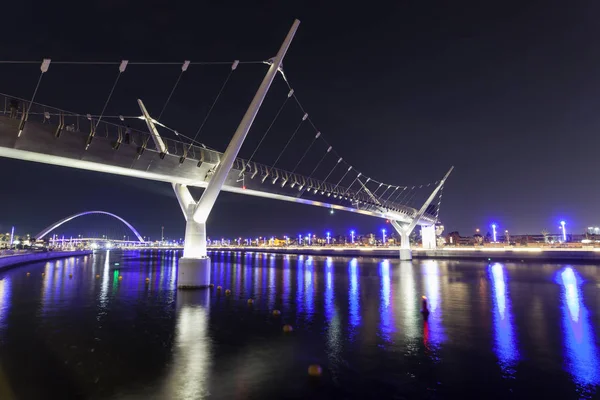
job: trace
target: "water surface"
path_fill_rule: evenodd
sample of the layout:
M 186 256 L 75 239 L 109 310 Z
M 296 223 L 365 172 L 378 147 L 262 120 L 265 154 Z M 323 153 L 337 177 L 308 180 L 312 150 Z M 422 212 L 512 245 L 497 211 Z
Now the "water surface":
M 176 291 L 177 252 L 138 251 L 134 252 L 99 252 L 91 256 L 33 264 L 0 273 L 0 399 L 88 398 L 137 399 L 357 398 L 439 399 L 450 398 L 600 398 L 600 355 L 598 349 L 600 271 L 598 267 L 585 265 L 416 260 L 410 263 L 384 259 L 272 255 L 259 253 L 213 252 L 213 282 L 224 290 Z M 307 369 L 310 364 L 321 364 L 324 373 L 317 379 L 308 376 Z M 425 321 L 420 312 L 422 295 L 427 296 L 430 315 Z M 282 333 L 283 323 L 295 327 L 291 334 Z M 272 309 L 281 310 L 281 317 L 272 316 Z M 250 307 L 247 298 L 256 299 Z

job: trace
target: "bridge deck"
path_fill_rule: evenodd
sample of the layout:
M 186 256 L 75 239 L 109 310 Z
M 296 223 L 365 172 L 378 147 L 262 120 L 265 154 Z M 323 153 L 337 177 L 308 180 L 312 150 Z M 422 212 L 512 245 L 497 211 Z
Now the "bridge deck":
M 0 112 L 0 156 L 69 167 L 200 187 L 205 187 L 220 159 L 222 153 L 205 148 L 167 139 L 168 154 L 161 158 L 148 132 L 127 129 L 123 126 L 103 122 L 91 133 L 97 121 L 60 110 L 50 113 L 46 111 L 35 113 L 35 106 L 32 110 L 20 136 L 18 135 L 22 114 L 18 111 L 11 116 L 7 110 Z M 295 174 L 237 158 L 222 190 L 243 194 L 326 207 L 405 222 L 410 222 L 417 212 L 414 208 L 394 203 L 377 204 L 364 191 L 355 190 Z M 427 225 L 433 223 L 433 216 L 426 214 L 419 223 Z M 87 126 L 87 132 L 83 131 L 82 125 Z

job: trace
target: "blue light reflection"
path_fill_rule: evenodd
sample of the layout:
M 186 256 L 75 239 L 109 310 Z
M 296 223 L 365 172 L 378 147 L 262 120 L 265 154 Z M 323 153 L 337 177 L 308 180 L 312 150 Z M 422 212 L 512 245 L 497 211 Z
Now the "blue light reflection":
M 565 369 L 571 374 L 582 395 L 593 391 L 595 386 L 600 385 L 600 367 L 594 334 L 590 323 L 588 311 L 584 303 L 580 286 L 584 280 L 570 267 L 566 267 L 557 274 L 556 280 L 562 287 L 562 304 Z
M 513 322 L 511 303 L 510 299 L 503 265 L 496 263 L 488 267 L 488 272 L 492 285 L 493 302 L 494 306 L 493 310 L 494 332 L 495 341 L 494 350 L 498 358 L 501 369 L 508 377 L 514 378 L 515 371 L 515 367 L 520 358 Z
M 395 331 L 394 327 L 393 314 L 391 308 L 391 297 L 390 274 L 390 264 L 389 260 L 383 260 L 379 266 L 379 272 L 381 280 L 380 324 L 380 330 L 383 337 L 387 340 L 391 340 L 391 334 Z
M 360 324 L 361 320 L 360 311 L 360 289 L 358 277 L 358 262 L 356 258 L 353 258 L 349 264 L 350 285 L 349 288 L 349 307 L 350 317 L 349 321 L 352 328 L 356 327 Z

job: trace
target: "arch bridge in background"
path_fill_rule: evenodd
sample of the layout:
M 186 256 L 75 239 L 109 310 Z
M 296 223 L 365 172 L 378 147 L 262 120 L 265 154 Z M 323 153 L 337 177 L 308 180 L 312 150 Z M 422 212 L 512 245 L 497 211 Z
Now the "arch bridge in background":
M 132 225 L 122 218 L 112 213 L 104 211 L 86 211 L 80 213 L 69 216 L 52 224 L 40 232 L 34 237 L 37 239 L 41 239 L 45 236 L 52 231 L 65 223 L 70 221 L 78 217 L 91 214 L 102 214 L 110 216 L 117 219 L 126 225 L 137 237 L 140 242 L 145 242 L 140 234 Z

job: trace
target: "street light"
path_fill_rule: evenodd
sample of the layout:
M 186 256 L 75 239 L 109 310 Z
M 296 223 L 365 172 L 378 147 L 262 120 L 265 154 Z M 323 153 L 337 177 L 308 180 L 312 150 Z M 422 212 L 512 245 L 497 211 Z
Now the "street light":
M 493 230 L 493 242 L 496 242 L 497 240 L 497 236 L 496 229 L 497 225 L 495 223 L 491 225 Z
M 566 223 L 563 219 L 560 223 L 561 225 L 563 236 L 563 242 L 565 242 L 567 241 L 566 234 L 566 229 L 565 227 Z
M 507 230 L 505 230 L 505 236 L 507 244 L 510 244 L 510 238 L 509 231 Z
M 330 232 L 326 232 L 326 237 L 327 243 L 329 246 L 330 242 Z
M 354 244 L 354 239 L 355 231 L 353 230 L 350 231 L 351 237 L 351 243 Z
M 382 245 L 385 245 L 386 237 L 386 229 L 382 229 L 382 239 L 383 237 Z
M 312 236 L 310 232 L 307 237 L 308 241 L 307 239 L 307 242 L 310 247 L 311 243 L 311 240 Z

